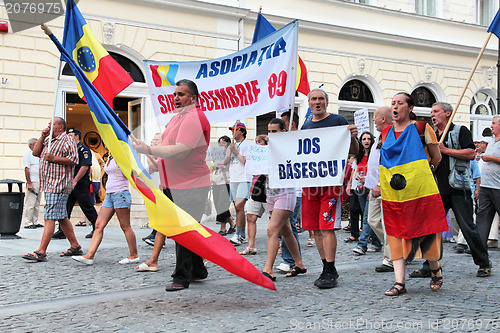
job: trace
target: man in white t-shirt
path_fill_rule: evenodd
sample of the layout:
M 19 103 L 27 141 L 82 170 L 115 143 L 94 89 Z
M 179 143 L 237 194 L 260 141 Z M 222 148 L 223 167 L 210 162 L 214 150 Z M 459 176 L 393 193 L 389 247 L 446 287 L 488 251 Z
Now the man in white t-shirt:
M 236 212 L 236 230 L 235 235 L 229 240 L 235 245 L 240 245 L 246 241 L 245 230 L 246 221 L 245 218 L 245 204 L 249 197 L 249 192 L 251 183 L 245 171 L 246 155 L 249 148 L 250 142 L 246 140 L 247 131 L 244 123 L 237 122 L 236 125 L 229 128 L 233 133 L 233 141 L 229 147 L 229 152 L 224 162 L 225 165 L 229 164 L 230 186 L 230 197 L 234 204 Z
M 33 156 L 32 151 L 37 141 L 37 138 L 31 138 L 28 143 L 30 150 L 25 153 L 23 159 L 24 172 L 26 177 L 27 189 L 24 206 L 23 219 L 24 228 L 33 229 L 39 227 L 43 227 L 43 225 L 37 223 L 38 219 L 40 201 L 41 195 L 39 189 L 39 157 Z

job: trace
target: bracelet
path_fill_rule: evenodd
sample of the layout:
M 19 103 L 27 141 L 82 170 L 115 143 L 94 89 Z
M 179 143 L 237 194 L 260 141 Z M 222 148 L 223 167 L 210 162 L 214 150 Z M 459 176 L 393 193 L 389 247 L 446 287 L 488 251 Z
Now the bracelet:
M 153 155 L 151 151 L 151 147 L 149 146 L 147 146 L 147 150 L 149 155 Z

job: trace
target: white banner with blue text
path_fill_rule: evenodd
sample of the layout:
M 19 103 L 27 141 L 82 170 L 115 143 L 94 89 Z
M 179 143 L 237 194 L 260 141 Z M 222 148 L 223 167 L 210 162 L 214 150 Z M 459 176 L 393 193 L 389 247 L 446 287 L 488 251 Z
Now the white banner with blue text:
M 199 105 L 211 123 L 250 118 L 273 111 L 282 112 L 293 108 L 295 95 L 298 37 L 298 19 L 246 48 L 235 53 L 215 59 L 200 61 L 179 62 L 171 61 L 156 61 L 144 60 L 146 77 L 156 118 L 159 125 L 165 125 L 176 114 L 174 96 L 175 83 L 182 79 L 188 79 L 196 82 L 199 92 Z
M 269 188 L 295 188 L 306 187 L 339 186 L 343 184 L 344 171 L 347 160 L 350 144 L 350 131 L 345 126 L 295 131 L 291 132 L 269 133 Z

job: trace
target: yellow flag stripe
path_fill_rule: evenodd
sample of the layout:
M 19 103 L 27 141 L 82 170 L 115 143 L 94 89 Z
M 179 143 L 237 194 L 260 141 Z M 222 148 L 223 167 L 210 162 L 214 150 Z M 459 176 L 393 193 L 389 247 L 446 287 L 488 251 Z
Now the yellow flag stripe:
M 439 193 L 438 188 L 428 164 L 428 161 L 422 159 L 388 169 L 381 165 L 380 166 L 380 179 L 382 199 L 385 200 L 395 202 L 403 202 L 420 198 Z M 405 188 L 401 190 L 395 190 L 391 187 L 390 182 L 394 174 L 402 174 L 405 178 L 407 183 Z

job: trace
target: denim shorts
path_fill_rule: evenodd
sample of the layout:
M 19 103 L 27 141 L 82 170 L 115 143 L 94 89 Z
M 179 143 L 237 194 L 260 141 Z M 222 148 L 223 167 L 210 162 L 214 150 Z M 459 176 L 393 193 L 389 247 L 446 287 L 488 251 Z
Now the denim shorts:
M 129 208 L 131 207 L 131 203 L 132 201 L 130 192 L 127 190 L 123 191 L 110 193 L 106 193 L 105 199 L 104 200 L 102 204 L 103 207 L 107 207 L 115 209 L 124 208 Z

